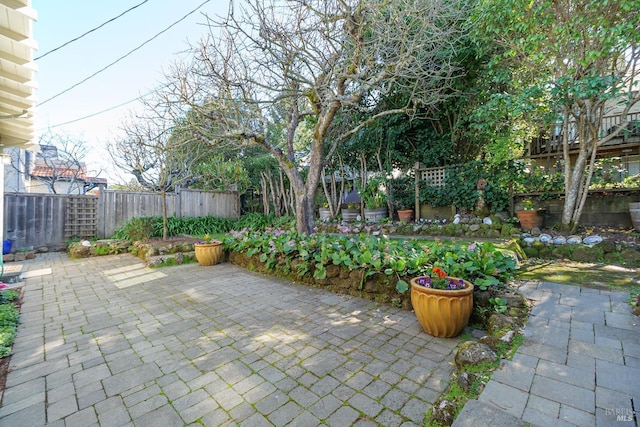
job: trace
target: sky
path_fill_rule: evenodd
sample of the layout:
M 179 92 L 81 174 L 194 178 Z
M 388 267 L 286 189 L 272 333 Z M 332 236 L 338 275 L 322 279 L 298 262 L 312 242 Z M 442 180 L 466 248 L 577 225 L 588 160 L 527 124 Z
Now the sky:
M 37 69 L 35 80 L 37 85 L 35 115 L 36 139 L 47 130 L 86 141 L 91 150 L 85 161 L 90 172 L 108 179 L 110 185 L 127 177 L 117 173 L 106 150 L 107 143 L 117 138 L 119 125 L 131 110 L 140 109 L 141 103 L 135 99 L 151 92 L 165 81 L 164 74 L 175 61 L 187 56 L 189 42 L 195 45 L 208 30 L 203 14 L 226 16 L 231 0 L 76 0 L 32 0 L 32 7 L 36 10 L 38 18 L 33 25 L 33 36 L 38 46 L 34 54 Z M 104 23 L 102 27 L 55 51 L 49 52 L 93 29 Z M 140 3 L 139 6 L 110 23 L 105 23 Z M 103 71 L 98 72 L 126 54 L 130 54 Z M 78 83 L 97 72 L 95 76 L 74 87 Z

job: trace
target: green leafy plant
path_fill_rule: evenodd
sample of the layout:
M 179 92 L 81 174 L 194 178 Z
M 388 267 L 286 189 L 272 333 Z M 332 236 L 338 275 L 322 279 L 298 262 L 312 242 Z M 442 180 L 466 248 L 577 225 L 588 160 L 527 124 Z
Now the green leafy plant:
M 0 289 L 5 289 L 0 292 L 0 358 L 1 358 L 11 355 L 11 347 L 14 341 L 19 320 L 20 313 L 16 308 L 13 302 L 18 298 L 19 294 L 13 290 L 6 290 L 6 285 L 0 282 Z
M 114 232 L 113 238 L 134 241 L 147 240 L 155 236 L 156 223 L 159 217 L 136 217 L 138 218 L 133 218 L 127 222 L 119 229 Z
M 5 290 L 0 291 L 0 304 L 3 304 L 17 300 L 19 296 L 19 295 L 18 291 L 5 289 Z
M 367 179 L 367 184 L 363 187 L 358 184 L 358 188 L 360 196 L 366 208 L 371 209 L 381 208 L 387 205 L 387 196 L 382 187 L 387 184 L 385 179 L 377 177 Z
M 534 204 L 532 200 L 530 199 L 526 199 L 522 201 L 523 209 L 524 210 L 533 210 L 534 208 Z
M 203 235 L 207 233 L 224 233 L 229 231 L 234 224 L 234 220 L 226 218 L 220 218 L 212 216 L 206 216 L 202 217 L 171 217 L 167 218 L 168 236 L 186 235 L 195 236 Z M 132 241 L 147 240 L 153 238 L 162 237 L 162 218 L 158 216 L 153 216 L 149 217 L 139 217 L 131 219 L 120 228 L 114 232 L 113 238 Z
M 620 157 L 612 157 L 597 160 L 594 167 L 594 171 L 590 185 L 590 189 L 621 188 L 623 187 L 624 178 L 627 172 L 627 171 Z
M 273 214 L 267 215 L 260 213 L 251 213 L 244 215 L 232 225 L 234 230 L 241 230 L 245 229 L 258 231 L 267 229 L 268 228 L 283 228 L 288 229 L 295 226 L 295 218 L 288 216 L 277 217 Z
M 508 308 L 506 299 L 497 297 L 489 298 L 489 302 L 493 307 L 496 312 L 499 313 L 503 314 L 507 312 Z
M 506 282 L 513 276 L 517 264 L 513 258 L 505 256 L 490 243 L 476 244 L 466 246 L 456 245 L 446 246 L 437 242 L 400 241 L 368 235 L 332 235 L 320 233 L 309 236 L 300 235 L 292 231 L 277 229 L 267 229 L 263 231 L 246 230 L 232 231 L 223 241 L 224 249 L 247 253 L 249 257 L 257 255 L 268 271 L 295 271 L 300 277 L 311 273 L 315 279 L 325 279 L 328 265 L 341 266 L 350 271 L 357 269 L 363 270 L 362 280 L 377 273 L 396 278 L 396 290 L 400 293 L 406 292 L 409 287 L 407 282 L 409 278 L 426 274 L 436 267 L 448 272 L 450 276 L 462 278 L 474 283 L 478 280 L 491 280 L 492 286 Z
M 107 255 L 111 254 L 112 250 L 109 246 L 94 246 L 95 255 L 100 256 Z
M 390 184 L 393 192 L 392 195 L 392 200 L 393 204 L 397 210 L 402 210 L 413 209 L 415 206 L 415 179 L 411 176 L 405 176 L 392 180 Z

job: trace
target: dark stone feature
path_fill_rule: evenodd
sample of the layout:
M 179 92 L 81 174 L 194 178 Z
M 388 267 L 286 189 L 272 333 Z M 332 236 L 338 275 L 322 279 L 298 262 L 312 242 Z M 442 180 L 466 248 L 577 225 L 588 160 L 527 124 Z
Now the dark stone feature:
M 459 370 L 466 366 L 470 366 L 482 364 L 490 364 L 496 362 L 498 358 L 497 354 L 488 346 L 485 344 L 473 342 L 466 342 L 461 345 L 456 354 L 455 359 L 455 363 Z
M 497 352 L 499 346 L 502 342 L 499 337 L 491 336 L 482 336 L 478 341 L 479 343 L 487 345 L 492 351 Z
M 442 399 L 435 402 L 432 409 L 432 420 L 444 426 L 449 426 L 453 424 L 455 413 L 455 405 L 450 401 L 446 399 Z
M 471 386 L 477 377 L 473 373 L 463 372 L 458 375 L 457 382 L 458 386 L 467 394 L 470 390 Z
M 499 332 L 503 330 L 512 330 L 517 328 L 518 324 L 516 319 L 506 315 L 498 313 L 493 313 L 490 317 L 488 321 L 488 326 L 487 330 L 490 335 L 498 335 Z

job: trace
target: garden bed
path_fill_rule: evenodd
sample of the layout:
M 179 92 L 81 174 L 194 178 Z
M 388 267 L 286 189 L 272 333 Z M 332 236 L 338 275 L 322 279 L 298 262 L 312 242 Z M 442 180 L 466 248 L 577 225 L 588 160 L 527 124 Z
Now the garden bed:
M 23 288 L 19 287 L 10 291 L 8 290 L 2 291 L 3 295 L 0 299 L 0 304 L 2 316 L 0 320 L 3 326 L 0 338 L 0 352 L 2 356 L 0 359 L 0 405 L 1 405 L 4 392 L 11 359 L 10 353 L 17 328 L 22 301 L 22 297 L 24 292 Z M 4 294 L 12 291 L 15 298 L 7 299 Z M 13 309 L 9 308 L 11 305 Z

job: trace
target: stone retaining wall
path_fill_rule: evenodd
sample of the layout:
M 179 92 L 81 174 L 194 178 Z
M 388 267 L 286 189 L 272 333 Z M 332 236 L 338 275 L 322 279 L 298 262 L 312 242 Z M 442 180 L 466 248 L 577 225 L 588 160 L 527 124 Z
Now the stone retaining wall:
M 229 262 L 250 270 L 270 274 L 276 274 L 289 280 L 327 289 L 336 293 L 350 295 L 377 302 L 396 306 L 411 310 L 410 294 L 409 290 L 402 294 L 398 293 L 395 288 L 399 277 L 392 275 L 388 276 L 382 273 L 376 273 L 363 279 L 364 270 L 360 269 L 350 271 L 343 266 L 326 265 L 327 273 L 326 278 L 321 280 L 313 277 L 314 272 L 313 267 L 302 277 L 297 276 L 295 267 L 297 261 L 293 261 L 289 272 L 282 269 L 276 272 L 268 271 L 260 260 L 258 255 L 248 257 L 245 253 L 230 251 L 227 258 Z M 283 259 L 278 265 L 282 266 L 286 264 Z M 408 281 L 408 278 L 403 278 Z

